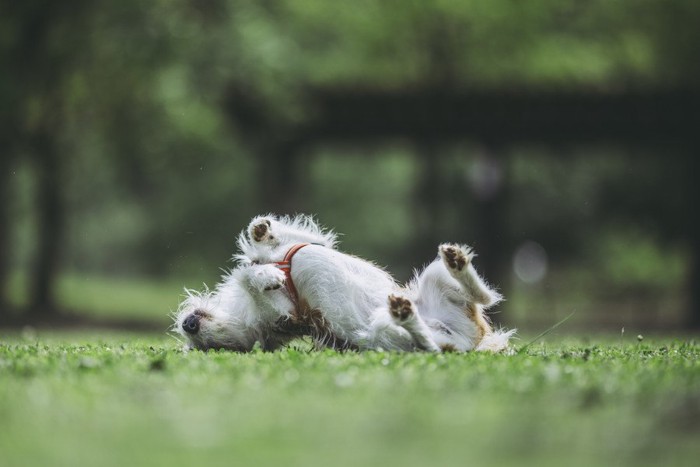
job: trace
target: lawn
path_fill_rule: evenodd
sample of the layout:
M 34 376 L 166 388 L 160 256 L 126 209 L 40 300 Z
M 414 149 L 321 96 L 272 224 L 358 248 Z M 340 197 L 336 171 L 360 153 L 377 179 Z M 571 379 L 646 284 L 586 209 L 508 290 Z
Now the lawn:
M 302 342 L 275 353 L 182 352 L 174 339 L 162 335 L 90 334 L 41 333 L 0 337 L 0 466 L 148 465 L 331 465 L 335 466 L 378 465 L 555 465 L 695 465 L 700 455 L 700 344 L 692 340 L 598 341 L 594 338 L 540 342 L 517 355 L 356 353 L 313 352 Z

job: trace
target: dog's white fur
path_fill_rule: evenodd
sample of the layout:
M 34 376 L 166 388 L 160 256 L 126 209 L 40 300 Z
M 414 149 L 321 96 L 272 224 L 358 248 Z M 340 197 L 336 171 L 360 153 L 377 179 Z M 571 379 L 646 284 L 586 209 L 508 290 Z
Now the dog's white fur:
M 296 337 L 311 335 L 317 345 L 339 348 L 436 351 L 505 350 L 514 331 L 493 331 L 483 311 L 503 299 L 479 276 L 471 263 L 474 255 L 468 247 L 448 244 L 440 245 L 438 258 L 402 287 L 386 272 L 372 263 L 336 250 L 337 235 L 322 228 L 309 216 L 279 217 L 270 215 L 256 217 L 239 237 L 238 266 L 226 275 L 214 291 L 190 292 L 175 316 L 175 330 L 188 339 L 190 347 L 205 349 L 215 347 L 247 352 L 259 341 L 263 349 L 272 350 Z M 301 242 L 312 243 L 297 252 L 292 261 L 291 276 L 298 292 L 299 302 L 295 304 L 283 286 L 286 276 L 272 263 L 281 261 L 292 246 Z M 201 317 L 198 330 L 195 334 L 183 332 L 182 323 L 194 313 Z

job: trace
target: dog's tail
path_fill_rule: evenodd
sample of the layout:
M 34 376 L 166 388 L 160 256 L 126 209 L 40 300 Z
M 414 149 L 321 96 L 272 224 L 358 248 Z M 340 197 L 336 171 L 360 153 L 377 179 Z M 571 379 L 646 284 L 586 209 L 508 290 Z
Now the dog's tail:
M 502 352 L 508 349 L 510 340 L 517 330 L 514 329 L 507 331 L 500 329 L 486 334 L 478 345 L 475 350 L 478 351 Z

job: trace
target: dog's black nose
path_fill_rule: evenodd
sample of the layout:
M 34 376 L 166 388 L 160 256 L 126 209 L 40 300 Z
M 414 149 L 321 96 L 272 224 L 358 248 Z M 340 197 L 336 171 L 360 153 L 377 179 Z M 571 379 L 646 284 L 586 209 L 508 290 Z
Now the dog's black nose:
M 196 314 L 191 314 L 183 321 L 182 326 L 184 331 L 190 334 L 195 334 L 199 331 L 200 325 L 200 317 Z

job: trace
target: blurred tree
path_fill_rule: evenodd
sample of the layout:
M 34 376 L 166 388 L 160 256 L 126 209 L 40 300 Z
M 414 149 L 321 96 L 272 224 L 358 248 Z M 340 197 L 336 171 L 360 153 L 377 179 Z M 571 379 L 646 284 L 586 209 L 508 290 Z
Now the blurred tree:
M 0 159 L 0 314 L 7 305 L 6 292 L 7 294 L 8 283 L 10 256 L 9 238 L 10 230 L 10 219 L 8 210 L 10 203 L 10 194 L 11 166 L 9 154 L 5 153 Z M 6 138 L 0 139 L 0 146 L 7 148 L 9 145 Z
M 90 2 L 78 1 L 68 4 L 46 1 L 4 4 L 3 21 L 9 30 L 3 49 L 3 60 L 10 72 L 3 83 L 3 94 L 9 97 L 10 104 L 5 115 L 7 127 L 17 132 L 8 143 L 8 150 L 16 152 L 9 157 L 26 154 L 30 157 L 37 175 L 39 191 L 37 213 L 39 221 L 39 239 L 31 293 L 32 301 L 30 309 L 35 313 L 45 313 L 55 308 L 52 286 L 58 263 L 65 213 L 61 188 L 61 175 L 60 142 L 62 131 L 62 116 L 65 99 L 62 89 L 71 63 L 70 57 L 75 43 L 61 43 L 62 39 L 75 31 L 79 31 L 90 7 Z
M 134 144 L 138 132 L 147 120 L 155 130 L 147 138 L 156 137 L 164 132 L 167 124 L 163 121 L 158 125 L 158 117 L 164 112 L 142 112 L 158 106 L 151 97 L 143 98 L 154 89 L 156 73 L 168 57 L 167 51 L 179 41 L 168 37 L 164 29 L 174 27 L 178 11 L 163 19 L 155 5 L 132 0 L 122 3 L 83 1 L 69 2 L 33 1 L 4 4 L 0 15 L 4 33 L 1 37 L 0 60 L 7 71 L 0 82 L 0 95 L 3 105 L 3 147 L 8 153 L 3 159 L 3 177 L 7 177 L 11 161 L 20 158 L 28 160 L 37 182 L 37 240 L 30 277 L 29 310 L 35 314 L 51 313 L 56 307 L 53 289 L 61 255 L 66 251 L 65 234 L 70 211 L 67 206 L 73 187 L 82 183 L 86 174 L 76 164 L 76 154 L 84 153 L 96 139 L 108 142 L 100 152 L 90 154 L 88 158 L 101 160 L 104 165 L 112 157 L 137 195 L 145 196 L 145 188 L 151 181 L 145 181 L 140 166 L 155 158 L 146 156 L 145 138 Z M 3 248 L 0 277 L 5 278 L 8 248 Z M 7 184 L 3 184 L 3 216 L 8 205 Z M 8 223 L 3 220 L 1 240 L 5 240 Z

